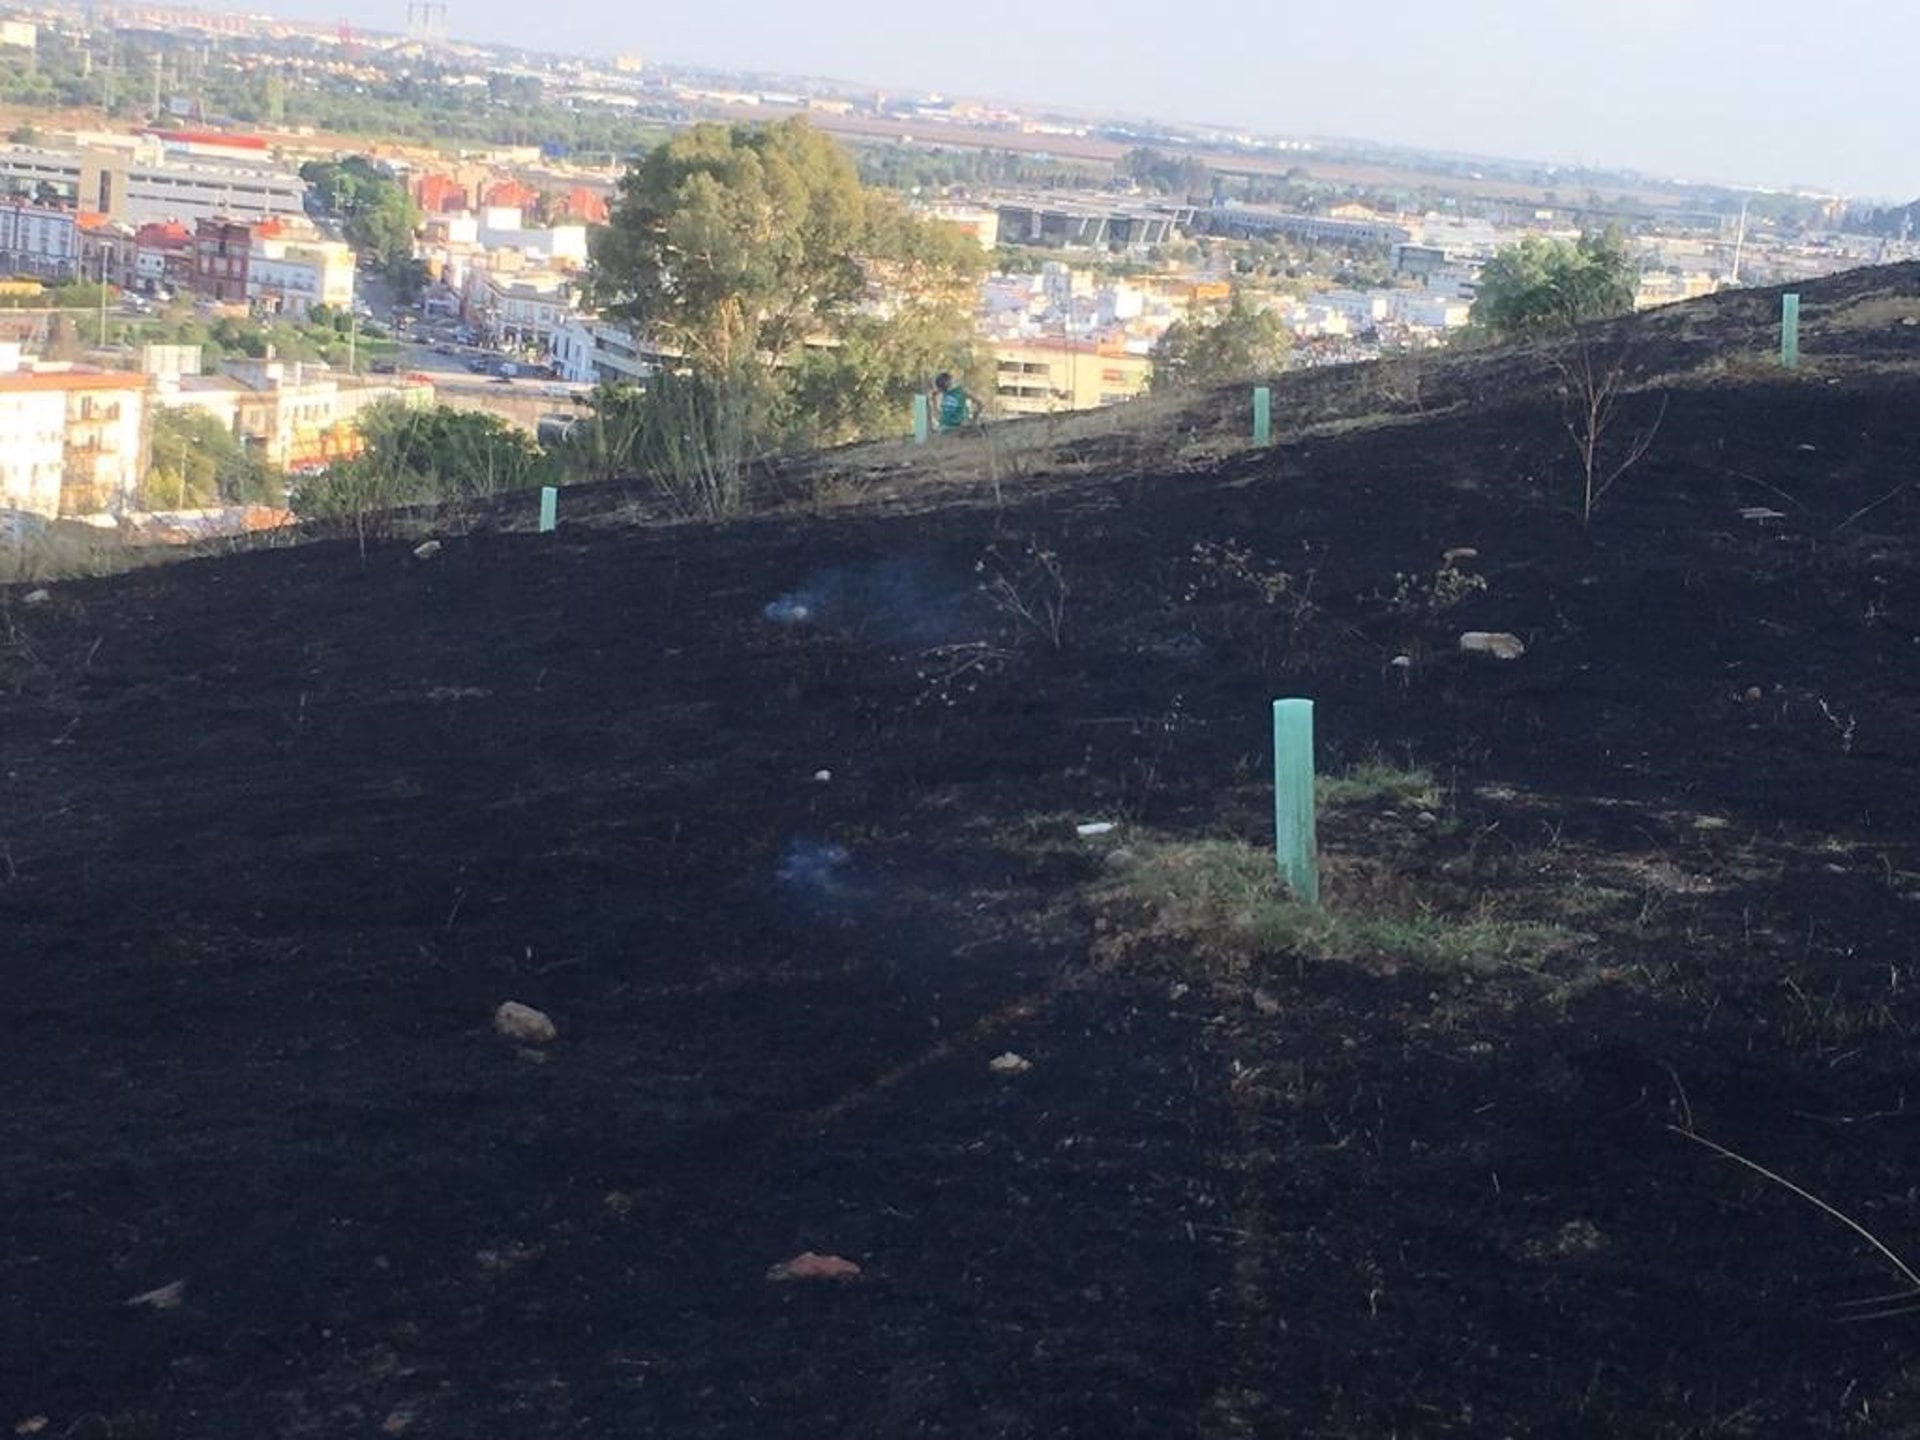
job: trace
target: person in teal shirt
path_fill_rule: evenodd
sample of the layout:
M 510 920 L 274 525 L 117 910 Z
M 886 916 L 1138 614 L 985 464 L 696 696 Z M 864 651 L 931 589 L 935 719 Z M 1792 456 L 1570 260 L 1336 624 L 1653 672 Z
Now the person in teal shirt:
M 933 408 L 936 426 L 940 431 L 957 430 L 977 416 L 978 407 L 963 387 L 958 384 L 950 372 L 941 372 L 936 378 L 930 400 Z

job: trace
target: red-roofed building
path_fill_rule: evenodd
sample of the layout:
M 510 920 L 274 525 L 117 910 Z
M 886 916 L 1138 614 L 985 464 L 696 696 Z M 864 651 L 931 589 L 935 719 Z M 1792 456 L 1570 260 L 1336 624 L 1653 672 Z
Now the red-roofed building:
M 482 194 L 482 207 L 516 208 L 529 213 L 540 200 L 539 192 L 522 182 L 511 178 L 495 182 L 485 187 Z
M 605 197 L 587 187 L 575 187 L 568 192 L 555 220 L 568 219 L 591 225 L 605 225 L 609 219 L 609 207 Z
M 429 215 L 465 210 L 470 207 L 470 196 L 466 188 L 452 177 L 441 173 L 428 173 L 420 177 L 413 186 L 414 198 L 423 213 Z
M 155 137 L 164 144 L 193 153 L 239 152 L 251 155 L 265 155 L 270 149 L 268 141 L 262 136 L 227 132 L 179 130 L 148 126 L 137 133 Z
M 193 229 L 176 221 L 149 223 L 138 228 L 135 237 L 135 287 L 149 293 L 160 289 L 179 290 L 192 288 L 195 269 L 195 235 Z

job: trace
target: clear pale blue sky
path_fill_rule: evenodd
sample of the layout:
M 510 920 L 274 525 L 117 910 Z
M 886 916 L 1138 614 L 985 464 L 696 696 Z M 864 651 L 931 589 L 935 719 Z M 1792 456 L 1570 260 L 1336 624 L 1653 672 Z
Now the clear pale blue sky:
M 1635 167 L 1660 174 L 1911 199 L 1920 193 L 1920 161 L 1913 122 L 1920 7 L 1914 0 L 1361 0 L 1106 0 L 1099 4 L 1014 0 L 943 0 L 937 4 L 885 4 L 862 0 L 587 0 L 448 0 L 448 28 L 455 36 L 593 53 L 638 50 L 657 62 L 749 68 L 1303 134 L 1341 135 L 1492 154 Z M 405 0 L 266 0 L 282 13 L 402 30 Z

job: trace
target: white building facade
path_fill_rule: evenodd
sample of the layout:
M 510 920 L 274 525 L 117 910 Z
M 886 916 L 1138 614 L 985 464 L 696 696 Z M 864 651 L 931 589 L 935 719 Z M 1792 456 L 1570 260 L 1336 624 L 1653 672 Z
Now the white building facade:
M 77 220 L 73 211 L 15 199 L 0 202 L 0 266 L 13 273 L 51 280 L 71 280 L 78 272 L 80 248 Z
M 247 264 L 247 301 L 256 308 L 303 319 L 316 304 L 333 309 L 352 309 L 355 293 L 354 257 L 349 247 L 338 241 L 297 241 L 256 238 Z

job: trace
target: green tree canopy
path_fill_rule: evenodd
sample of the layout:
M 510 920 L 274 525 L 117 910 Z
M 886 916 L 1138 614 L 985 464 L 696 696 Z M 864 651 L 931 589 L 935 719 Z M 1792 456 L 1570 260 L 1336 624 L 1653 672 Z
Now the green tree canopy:
M 1160 390 L 1224 382 L 1272 372 L 1284 367 L 1292 336 L 1271 312 L 1255 310 L 1237 290 L 1225 310 L 1211 321 L 1184 320 L 1173 323 L 1153 351 L 1152 389 Z
M 286 494 L 278 472 L 252 452 L 218 419 L 204 411 L 182 408 L 155 407 L 152 420 L 151 458 L 141 498 L 148 509 L 196 508 L 240 503 L 282 504 Z
M 314 190 L 324 210 L 341 219 L 344 236 L 356 250 L 374 257 L 382 266 L 393 267 L 411 256 L 414 236 L 423 219 L 403 183 L 390 170 L 367 157 L 355 154 L 336 161 L 311 161 L 301 167 L 300 175 Z
M 1475 328 L 1497 340 L 1531 339 L 1566 331 L 1581 323 L 1631 311 L 1638 285 L 1638 271 L 1619 232 L 1590 233 L 1576 242 L 1532 235 L 1496 254 L 1482 270 L 1471 318 Z
M 298 485 L 292 506 L 305 517 L 335 518 L 422 503 L 490 496 L 536 486 L 551 475 L 546 459 L 528 434 L 493 414 L 457 410 L 444 406 L 415 410 L 396 401 L 383 403 L 363 412 L 358 422 L 366 447 L 361 455 Z
M 836 439 L 855 433 L 886 405 L 898 406 L 967 345 L 975 286 L 986 257 L 959 228 L 915 217 L 896 196 L 864 188 L 846 151 L 798 119 L 764 127 L 697 125 L 636 160 L 622 180 L 609 225 L 595 238 L 594 297 L 700 376 L 770 386 L 785 403 L 820 408 L 793 417 Z

